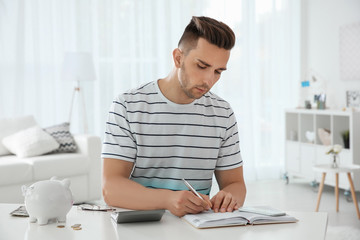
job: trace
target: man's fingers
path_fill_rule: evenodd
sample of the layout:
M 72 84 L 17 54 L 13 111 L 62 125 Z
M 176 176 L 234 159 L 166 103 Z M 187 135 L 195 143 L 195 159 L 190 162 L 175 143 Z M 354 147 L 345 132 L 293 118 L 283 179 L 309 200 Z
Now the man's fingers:
M 219 193 L 214 196 L 211 200 L 212 204 L 213 204 L 212 208 L 214 211 L 215 212 L 227 212 L 225 211 L 231 212 L 235 209 L 238 209 L 238 207 L 237 203 L 235 199 L 232 195 L 233 194 L 221 191 Z
M 222 202 L 222 197 L 218 196 L 220 195 L 215 195 L 212 199 L 212 203 L 213 205 L 212 210 L 213 208 L 214 212 L 218 212 L 221 204 Z
M 212 204 L 210 200 L 208 195 L 200 194 L 203 198 L 204 200 L 204 204 L 206 205 L 202 205 L 206 208 L 205 209 L 209 210 L 208 209 L 212 208 Z
M 209 209 L 209 206 L 211 206 L 211 202 L 209 201 L 209 197 L 206 195 L 201 194 L 204 199 L 204 200 L 200 198 L 191 192 L 187 191 L 183 190 L 185 191 L 174 191 L 173 193 L 173 197 L 170 202 L 171 204 L 168 208 L 170 212 L 177 216 L 181 217 L 188 213 L 195 214 L 193 213 L 198 213 Z
M 209 208 L 208 199 L 203 195 L 204 200 L 200 199 L 200 198 L 193 194 L 190 195 L 188 199 L 189 201 L 189 205 L 186 205 L 190 208 L 198 211 L 199 212 L 204 210 L 208 210 Z
M 232 200 L 232 195 L 230 194 L 225 194 L 224 198 L 223 199 L 222 203 L 220 207 L 220 212 L 226 212 L 228 207 Z
M 233 198 L 227 209 L 228 213 L 229 212 L 235 211 L 233 210 L 238 208 L 235 208 L 237 204 L 237 203 Z
M 234 207 L 235 210 L 237 210 L 241 207 L 240 206 L 237 202 Z
M 203 207 L 195 205 L 196 204 L 191 203 L 187 205 L 185 205 L 186 210 L 185 208 L 185 211 L 188 213 L 198 213 L 202 211 L 203 211 Z

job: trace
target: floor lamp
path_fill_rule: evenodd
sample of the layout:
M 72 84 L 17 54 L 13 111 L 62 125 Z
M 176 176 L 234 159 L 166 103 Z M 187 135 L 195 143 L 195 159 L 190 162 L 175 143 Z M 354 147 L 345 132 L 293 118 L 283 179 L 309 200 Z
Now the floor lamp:
M 75 95 L 78 95 L 78 98 L 81 98 L 82 104 L 82 115 L 83 121 L 84 133 L 88 133 L 88 128 L 86 114 L 85 101 L 83 92 L 80 86 L 80 81 L 93 81 L 96 79 L 93 59 L 91 53 L 85 52 L 66 52 L 65 55 L 62 70 L 62 79 L 69 81 L 75 81 L 76 85 L 74 88 L 72 96 L 69 117 L 69 123 L 71 123 L 72 112 L 73 108 Z

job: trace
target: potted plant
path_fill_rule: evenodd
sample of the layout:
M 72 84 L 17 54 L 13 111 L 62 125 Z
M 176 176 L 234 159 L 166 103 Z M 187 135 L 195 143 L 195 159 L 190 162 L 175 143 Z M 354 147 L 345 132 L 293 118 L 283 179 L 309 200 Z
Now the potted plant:
M 344 148 L 346 149 L 349 149 L 349 130 L 346 130 L 342 132 L 341 133 L 344 144 Z

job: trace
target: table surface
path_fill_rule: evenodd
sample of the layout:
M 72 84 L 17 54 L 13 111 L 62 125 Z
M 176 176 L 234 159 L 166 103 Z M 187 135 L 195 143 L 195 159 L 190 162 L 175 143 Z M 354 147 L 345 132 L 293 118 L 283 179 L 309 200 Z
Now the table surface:
M 222 228 L 200 229 L 195 228 L 182 219 L 175 216 L 167 211 L 159 222 L 130 223 L 124 224 L 117 224 L 110 218 L 110 212 L 88 211 L 81 210 L 74 206 L 68 214 L 65 228 L 57 228 L 58 223 L 55 222 L 40 226 L 36 223 L 30 223 L 29 218 L 17 217 L 13 217 L 9 213 L 18 207 L 18 204 L 0 204 L 0 239 L 12 239 L 10 240 L 24 239 L 28 240 L 59 239 L 105 240 L 126 239 L 169 239 L 178 240 L 176 239 L 218 240 L 226 238 L 246 240 L 247 239 L 255 239 L 259 240 L 266 239 L 275 239 L 279 240 L 284 239 L 300 240 L 325 239 L 327 224 L 327 213 L 323 212 L 288 212 L 288 214 L 296 217 L 299 221 L 295 223 L 256 225 L 226 227 Z M 81 224 L 82 230 L 74 230 L 70 227 L 75 224 Z
M 335 173 L 346 172 L 352 172 L 360 170 L 360 166 L 358 165 L 340 165 L 336 168 L 334 168 L 330 165 L 332 164 L 321 164 L 319 165 L 315 165 L 313 168 L 314 171 L 323 172 L 331 172 Z

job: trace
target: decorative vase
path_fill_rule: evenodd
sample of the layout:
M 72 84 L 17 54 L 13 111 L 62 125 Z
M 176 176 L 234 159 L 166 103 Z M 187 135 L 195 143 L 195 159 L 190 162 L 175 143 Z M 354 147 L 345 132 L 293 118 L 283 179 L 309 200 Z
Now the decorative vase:
M 318 128 L 318 135 L 320 140 L 323 145 L 327 146 L 331 144 L 331 134 L 330 130 L 322 128 Z
M 315 137 L 315 132 L 313 131 L 306 131 L 305 134 L 305 136 L 308 141 L 308 143 L 314 143 Z
M 337 158 L 337 154 L 333 154 L 332 168 L 337 168 L 338 167 Z

